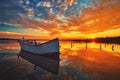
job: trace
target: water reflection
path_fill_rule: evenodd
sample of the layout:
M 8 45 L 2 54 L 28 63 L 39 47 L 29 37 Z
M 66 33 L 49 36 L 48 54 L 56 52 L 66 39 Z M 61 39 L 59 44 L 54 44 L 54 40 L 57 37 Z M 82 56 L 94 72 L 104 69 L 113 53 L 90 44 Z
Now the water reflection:
M 120 48 L 120 45 L 114 44 L 106 44 L 99 43 L 101 44 L 93 43 L 87 43 L 87 51 L 86 48 L 86 44 L 84 43 L 74 43 L 74 47 L 70 48 L 69 49 L 69 45 L 68 43 L 68 47 L 66 42 L 64 42 L 60 44 L 63 45 L 61 49 L 61 53 L 62 51 L 63 53 L 61 58 L 64 60 L 66 60 L 66 64 L 68 61 L 68 64 L 76 68 L 84 73 L 89 74 L 89 76 L 90 76 L 92 80 L 116 80 L 120 79 L 120 77 L 117 75 L 120 75 L 120 50 L 119 52 Z M 112 49 L 112 45 L 116 46 L 114 48 L 114 52 Z M 104 45 L 105 45 L 107 46 L 105 47 Z
M 59 75 L 57 75 L 57 76 L 50 73 L 44 71 L 44 70 L 37 68 L 38 69 L 34 71 L 34 66 L 35 65 L 31 64 L 25 60 L 22 59 L 18 60 L 16 56 L 12 56 L 8 58 L 4 58 L 4 60 L 5 61 L 0 61 L 0 65 L 4 65 L 0 67 L 1 74 L 4 67 L 4 71 L 2 72 L 9 70 L 7 69 L 12 68 L 12 71 L 10 72 L 9 73 L 9 77 L 8 74 L 3 74 L 6 76 L 10 78 L 11 78 L 10 76 L 16 75 L 16 78 L 14 79 L 12 78 L 12 80 L 16 80 L 21 77 L 16 74 L 22 74 L 20 75 L 24 78 L 21 80 L 55 80 L 53 79 L 62 80 L 116 80 L 120 79 L 119 74 L 120 76 L 120 45 L 116 44 L 95 43 L 81 43 L 68 41 L 61 41 L 60 44 L 60 53 L 61 51 L 60 60 L 61 58 L 60 64 Z M 10 53 L 10 54 L 14 54 L 19 53 L 20 49 L 18 42 L 13 44 L 12 46 L 11 43 L 0 43 L 0 48 L 2 44 L 2 47 L 8 50 L 7 52 L 9 55 L 9 53 L 10 49 L 11 51 L 16 49 L 16 52 L 14 52 Z M 2 50 L 5 53 L 6 50 L 0 49 L 0 54 L 3 54 Z M 17 65 L 17 67 L 13 68 L 13 67 Z M 101 51 L 100 48 L 100 44 L 101 46 Z M 87 44 L 87 49 L 86 47 Z M 114 48 L 113 46 L 114 44 Z M 12 74 L 10 74 L 11 72 Z M 11 46 L 11 49 L 10 48 Z M 0 59 L 1 60 L 1 57 Z
M 34 65 L 34 70 L 36 70 L 37 66 L 38 66 L 54 74 L 58 75 L 59 71 L 59 63 L 60 59 L 59 58 L 59 53 L 44 54 L 37 54 L 31 53 L 21 50 L 19 54 L 19 56 L 20 56 L 25 59 L 34 64 L 35 66 Z
M 120 45 L 118 44 L 113 44 L 101 43 L 97 43 L 93 42 L 89 43 L 85 42 L 87 43 L 82 42 L 80 43 L 76 42 L 72 42 L 71 44 L 71 41 L 63 41 L 61 42 L 62 48 L 74 49 L 78 49 L 76 50 L 81 49 L 97 49 L 105 51 L 114 52 L 112 51 L 119 52 L 120 52 Z M 71 46 L 72 44 L 72 48 Z

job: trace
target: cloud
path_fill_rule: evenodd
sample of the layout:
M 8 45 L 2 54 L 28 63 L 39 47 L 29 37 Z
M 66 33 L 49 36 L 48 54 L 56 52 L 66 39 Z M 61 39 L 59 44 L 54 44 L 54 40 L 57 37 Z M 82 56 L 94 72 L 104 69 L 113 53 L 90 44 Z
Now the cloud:
M 27 13 L 26 12 L 19 4 L 18 0 L 0 0 L 0 22 L 7 22 L 12 19 L 16 19 L 14 18 L 18 17 L 19 12 L 20 13 L 23 14 Z
M 120 27 L 116 25 L 119 25 L 120 19 L 120 14 L 119 16 L 120 12 L 120 7 L 119 9 L 120 5 L 119 6 L 118 2 L 113 1 L 113 2 L 106 1 L 104 2 L 97 6 L 96 5 L 94 9 L 94 7 L 85 9 L 83 10 L 82 15 L 75 18 L 70 21 L 69 20 L 69 24 L 68 22 L 69 26 L 78 26 L 78 31 L 80 31 L 84 33 L 92 33 L 101 32 L 106 30 L 115 29 L 119 28 Z M 103 7 L 104 5 L 104 9 Z
M 48 36 L 48 35 L 41 34 L 43 35 L 38 34 L 40 35 L 29 34 L 19 33 L 15 32 L 1 31 L 0 32 L 0 38 L 7 38 L 20 39 L 24 36 L 25 38 L 30 39 L 40 39 L 38 38 L 43 39 L 45 39 L 49 37 L 49 38 L 53 38 Z
M 90 34 L 97 34 L 102 32 L 107 31 L 112 29 L 113 30 L 119 29 L 120 15 L 119 16 L 120 12 L 120 1 L 118 0 L 108 0 L 110 1 L 104 0 L 56 0 L 40 1 L 36 2 L 37 0 L 30 2 L 33 0 L 27 0 L 28 2 L 23 1 L 25 0 L 21 0 L 21 2 L 19 2 L 16 0 L 8 0 L 10 1 L 5 0 L 1 0 L 0 3 L 2 4 L 4 1 L 4 4 L 3 5 L 0 5 L 0 10 L 2 11 L 0 14 L 0 18 L 2 22 L 6 22 L 13 25 L 20 27 L 21 27 L 27 30 L 31 29 L 32 32 L 32 29 L 34 33 L 38 35 L 38 31 L 40 31 L 46 34 L 47 35 L 52 35 L 56 37 L 64 37 L 64 35 L 75 37 L 76 34 L 78 34 L 78 37 L 83 37 L 87 34 L 89 35 L 87 36 L 88 38 Z M 7 13 L 10 12 L 11 14 Z
M 52 6 L 50 5 L 52 4 L 48 1 L 44 2 L 43 1 L 43 6 L 48 7 Z

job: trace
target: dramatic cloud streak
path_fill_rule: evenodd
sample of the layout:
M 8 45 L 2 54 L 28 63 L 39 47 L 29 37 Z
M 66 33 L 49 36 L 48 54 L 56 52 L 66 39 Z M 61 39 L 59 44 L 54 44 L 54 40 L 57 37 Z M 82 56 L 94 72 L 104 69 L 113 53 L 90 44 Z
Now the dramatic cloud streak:
M 118 0 L 108 0 L 110 1 L 104 0 L 8 0 L 10 1 L 5 0 L 1 0 L 0 3 L 3 5 L 0 5 L 0 11 L 2 11 L 0 14 L 0 22 L 3 24 L 10 24 L 20 28 L 24 29 L 27 35 L 36 36 L 40 38 L 44 37 L 48 38 L 52 37 L 51 38 L 57 37 L 62 38 L 77 38 L 75 39 L 82 38 L 102 37 L 113 36 L 119 36 L 120 32 L 120 7 L 120 1 Z M 100 35 L 101 33 L 105 35 L 104 36 Z M 0 26 L 2 29 L 3 27 L 4 26 Z M 112 34 L 107 34 L 109 32 Z M 8 31 L 10 30 L 5 30 Z

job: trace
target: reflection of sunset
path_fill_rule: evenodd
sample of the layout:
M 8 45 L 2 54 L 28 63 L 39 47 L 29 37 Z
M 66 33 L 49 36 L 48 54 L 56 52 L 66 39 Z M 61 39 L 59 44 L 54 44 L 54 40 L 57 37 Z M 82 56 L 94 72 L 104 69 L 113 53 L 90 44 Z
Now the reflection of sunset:
M 16 42 L 11 42 L 13 43 L 4 43 L 4 45 L 2 45 L 2 42 L 0 46 L 1 50 L 9 50 L 7 51 L 11 50 L 9 51 L 15 50 L 19 50 L 21 48 L 17 45 L 20 45 L 17 43 L 16 45 Z
M 95 79 L 96 80 L 98 79 L 107 80 L 105 79 L 109 80 L 114 79 L 119 76 L 120 72 L 120 63 L 119 65 L 120 57 L 120 45 L 116 44 L 110 44 L 98 43 L 90 42 L 92 43 L 87 43 L 87 47 L 88 47 L 86 50 L 86 44 L 85 42 L 67 41 L 60 41 L 60 60 L 60 66 L 59 77 L 56 78 L 56 75 L 54 76 L 53 77 L 51 73 L 47 73 L 48 75 L 48 80 L 52 78 L 53 79 L 59 79 L 59 78 L 64 80 L 68 80 L 70 79 L 74 80 L 78 80 L 80 76 L 84 77 L 84 75 L 87 80 L 91 79 L 92 80 L 91 77 Z M 1 48 L 0 49 L 0 54 L 4 52 L 6 52 L 6 54 L 14 54 L 19 53 L 20 49 L 18 42 L 7 42 L 6 40 L 6 43 L 0 43 L 0 47 L 3 47 Z M 15 69 L 15 73 L 17 69 L 18 71 L 22 69 L 22 75 L 25 71 L 25 74 L 28 70 L 29 74 L 31 72 L 32 74 L 36 72 L 33 69 L 33 64 L 28 65 L 28 64 L 24 63 L 27 62 L 28 63 L 30 63 L 25 60 L 24 60 L 25 62 L 18 63 L 20 67 L 20 63 L 22 63 L 22 66 L 23 67 L 16 68 Z M 15 61 L 12 62 L 21 61 L 22 59 L 23 58 L 18 59 L 16 55 L 8 58 L 6 57 L 8 60 L 9 58 L 8 62 L 11 59 Z M 114 45 L 114 51 L 112 51 L 112 45 Z M 73 46 L 71 48 L 71 42 Z M 12 68 L 12 73 L 13 71 L 13 66 Z M 100 44 L 101 46 L 101 51 L 100 48 Z M 45 79 L 47 78 L 44 75 Z M 39 74 L 40 80 L 41 78 Z M 8 65 L 11 66 L 12 64 Z M 33 76 L 37 77 L 34 75 L 33 75 Z M 115 79 L 117 80 L 119 78 Z M 15 65 L 14 62 L 13 64 Z M 24 68 L 23 65 L 25 66 Z M 105 46 L 106 44 L 106 48 Z M 32 67 L 30 66 L 32 65 Z M 87 78 L 86 76 L 87 74 Z M 35 72 L 32 72 L 33 71 Z M 93 73 L 95 74 L 92 74 Z
M 62 53 L 61 58 L 61 59 L 66 60 L 67 60 L 66 62 L 69 67 L 76 67 L 78 70 L 82 69 L 82 71 L 90 75 L 95 79 L 101 79 L 103 80 L 110 79 L 110 80 L 115 78 L 116 75 L 119 75 L 120 66 L 119 62 L 120 56 L 120 45 L 114 45 L 116 46 L 116 50 L 114 53 L 111 49 L 112 44 L 107 44 L 105 49 L 104 44 L 101 44 L 102 46 L 102 50 L 99 49 L 100 45 L 100 44 L 97 44 L 93 42 L 94 43 L 88 43 L 88 47 L 90 47 L 86 50 L 84 47 L 85 43 L 84 44 L 82 43 L 74 43 L 74 45 L 73 49 L 74 49 L 75 47 L 79 49 L 74 50 L 71 49 L 73 48 L 69 48 L 70 45 L 69 44 L 71 43 L 61 42 L 63 47 L 64 43 L 65 45 L 69 47 L 66 48 L 62 48 L 61 47 L 63 55 Z M 62 63 L 62 67 L 66 66 L 66 64 Z M 82 45 L 83 48 L 82 48 L 78 45 Z M 107 76 L 110 75 L 112 76 Z M 92 74 L 93 73 L 95 74 Z M 102 75 L 103 74 L 105 75 Z
M 3 48 L 6 50 L 15 50 L 17 48 L 12 46 L 13 47 L 11 47 L 7 46 Z
M 72 42 L 72 46 L 73 45 L 71 48 L 71 42 L 69 41 L 61 41 L 60 43 L 61 47 L 60 48 L 61 52 L 67 51 L 65 53 L 72 51 L 74 51 L 72 52 L 76 51 L 80 49 L 86 49 L 86 43 L 82 42 L 83 43 Z M 89 49 L 93 49 L 93 51 L 99 50 L 98 51 L 100 50 L 100 44 L 101 46 L 101 50 L 111 52 L 113 52 L 112 49 L 112 45 L 115 45 L 115 51 L 114 52 L 118 52 L 119 53 L 120 52 L 120 48 L 119 45 L 115 44 L 110 44 L 100 43 L 90 42 L 92 43 L 87 43 L 88 50 Z M 76 54 L 77 53 L 75 53 L 75 54 Z M 74 53 L 73 53 L 73 54 L 74 54 Z

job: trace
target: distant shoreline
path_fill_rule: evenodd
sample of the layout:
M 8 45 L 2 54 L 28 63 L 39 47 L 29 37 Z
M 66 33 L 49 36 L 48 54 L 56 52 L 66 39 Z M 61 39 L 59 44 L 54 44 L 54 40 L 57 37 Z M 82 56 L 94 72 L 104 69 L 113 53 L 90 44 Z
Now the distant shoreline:
M 87 39 L 60 39 L 60 41 L 67 41 L 80 42 L 90 42 L 103 43 L 113 43 L 120 44 L 120 36 L 116 37 L 111 37 L 101 38 Z M 12 41 L 16 41 L 21 39 L 17 39 L 5 38 L 0 38 L 0 42 Z M 46 40 L 50 40 L 48 39 L 27 39 L 30 40 L 44 40 L 42 41 Z

